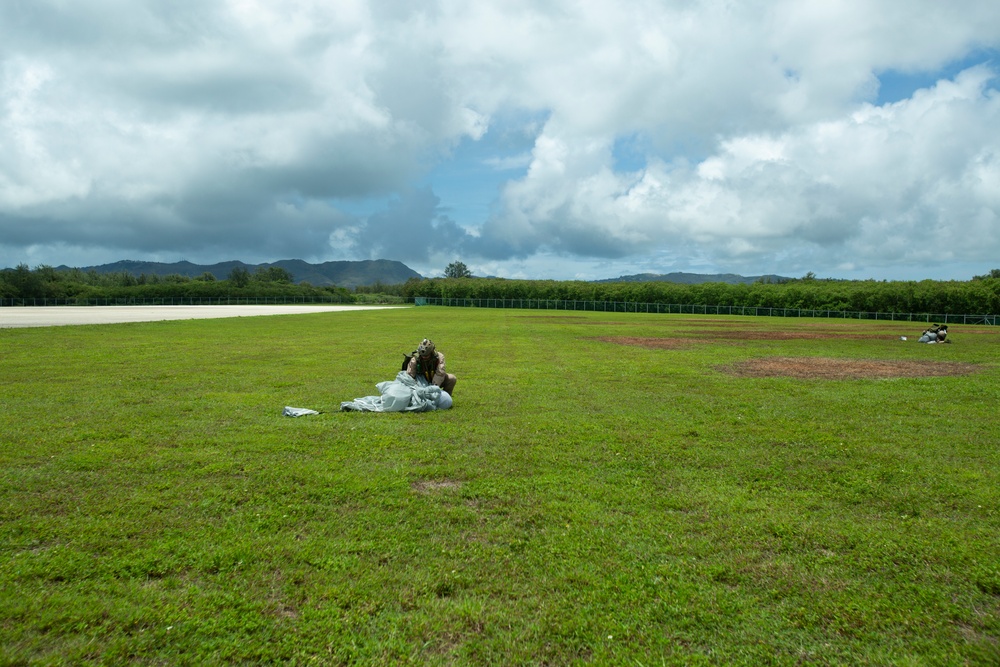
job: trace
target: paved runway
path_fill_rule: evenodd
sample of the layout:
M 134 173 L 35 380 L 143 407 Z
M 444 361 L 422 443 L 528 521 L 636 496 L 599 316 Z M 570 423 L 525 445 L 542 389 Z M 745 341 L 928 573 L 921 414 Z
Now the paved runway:
M 96 306 L 0 307 L 0 328 L 59 326 L 85 324 L 102 324 L 172 320 L 219 318 L 366 310 L 406 307 L 402 306 L 366 306 L 301 304 L 297 305 L 249 305 L 149 306 Z

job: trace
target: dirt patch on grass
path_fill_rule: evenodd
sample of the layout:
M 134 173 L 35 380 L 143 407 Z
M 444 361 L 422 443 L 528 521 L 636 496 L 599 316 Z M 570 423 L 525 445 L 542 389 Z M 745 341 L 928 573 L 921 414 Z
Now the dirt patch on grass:
M 896 338 L 895 334 L 888 336 L 862 333 L 850 333 L 840 330 L 810 331 L 779 331 L 757 330 L 698 330 L 697 335 L 715 339 L 750 340 L 788 340 L 803 339 L 807 340 L 840 338 L 851 339 L 857 339 Z
M 697 318 L 678 316 L 678 319 L 669 320 L 671 324 L 681 326 L 689 324 L 709 324 L 715 327 L 744 327 L 765 326 L 764 324 L 757 321 L 722 319 L 724 316 L 701 318 Z
M 724 372 L 740 377 L 788 377 L 806 379 L 858 379 L 881 378 L 960 376 L 976 372 L 980 368 L 974 364 L 953 362 L 840 359 L 815 357 L 764 357 L 717 368 Z
M 419 493 L 427 494 L 441 491 L 447 489 L 458 489 L 462 484 L 460 481 L 444 479 L 446 480 L 422 480 L 411 483 L 411 489 Z
M 879 335 L 837 332 L 793 331 L 744 330 L 731 330 L 683 329 L 677 327 L 675 336 L 668 338 L 617 336 L 598 337 L 597 340 L 616 344 L 637 346 L 652 349 L 669 349 L 686 346 L 693 343 L 720 340 L 813 340 L 839 338 L 866 340 L 883 338 L 888 339 L 896 339 L 895 335 Z
M 598 337 L 595 339 L 605 342 L 623 345 L 634 346 L 650 349 L 674 349 L 687 347 L 694 343 L 699 342 L 695 338 L 653 338 L 618 336 L 608 336 L 606 337 Z

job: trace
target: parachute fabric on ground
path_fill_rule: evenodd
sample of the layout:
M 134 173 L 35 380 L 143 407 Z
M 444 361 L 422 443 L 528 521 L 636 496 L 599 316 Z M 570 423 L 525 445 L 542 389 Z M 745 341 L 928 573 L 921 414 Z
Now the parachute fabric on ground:
M 412 389 L 401 383 L 392 381 L 394 382 L 382 382 L 376 385 L 381 395 L 381 403 L 382 411 L 391 412 L 403 411 L 409 407 L 413 393 Z
M 283 416 L 298 417 L 307 415 L 320 414 L 320 412 L 311 409 L 286 406 L 283 411 Z
M 450 401 L 441 401 L 441 394 L 445 393 L 438 386 L 427 383 L 423 378 L 416 379 L 401 370 L 393 381 L 384 381 L 375 385 L 381 395 L 363 397 L 341 403 L 341 411 L 362 411 L 379 412 L 408 411 L 412 412 L 429 411 L 441 408 L 451 407 Z

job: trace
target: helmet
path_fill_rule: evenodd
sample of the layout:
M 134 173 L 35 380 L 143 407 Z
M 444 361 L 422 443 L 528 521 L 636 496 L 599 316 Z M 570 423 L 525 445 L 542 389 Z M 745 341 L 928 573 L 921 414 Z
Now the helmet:
M 435 345 L 431 340 L 424 338 L 417 348 L 418 355 L 422 357 L 428 357 L 432 356 L 435 352 Z

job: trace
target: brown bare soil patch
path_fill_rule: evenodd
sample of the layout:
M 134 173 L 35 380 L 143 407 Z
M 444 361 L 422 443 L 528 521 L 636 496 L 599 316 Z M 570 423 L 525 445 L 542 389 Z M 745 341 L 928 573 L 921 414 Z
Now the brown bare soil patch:
M 698 330 L 698 335 L 715 339 L 750 340 L 766 340 L 825 339 L 837 338 L 858 339 L 870 339 L 882 337 L 894 338 L 897 336 L 878 336 L 868 333 L 848 333 L 841 330 L 809 331 L 791 331 L 745 330 L 734 331 L 728 330 Z
M 641 347 L 649 349 L 675 349 L 689 346 L 693 343 L 698 342 L 695 338 L 659 338 L 616 336 L 607 336 L 605 337 L 597 337 L 596 340 L 617 344 L 624 345 Z
M 950 362 L 841 359 L 814 357 L 764 357 L 718 368 L 724 372 L 740 377 L 787 377 L 807 379 L 853 379 L 957 376 L 975 373 L 979 367 L 974 364 Z
M 802 339 L 803 340 L 828 340 L 832 338 L 844 338 L 866 340 L 881 338 L 896 338 L 896 335 L 882 336 L 855 333 L 849 334 L 838 332 L 743 330 L 734 331 L 726 330 L 685 329 L 677 328 L 675 337 L 667 338 L 617 336 L 597 337 L 605 342 L 643 347 L 651 349 L 667 349 L 699 342 L 707 342 L 711 340 L 773 340 L 777 341 Z
M 455 480 L 423 480 L 411 483 L 411 489 L 417 492 L 426 494 L 441 491 L 447 489 L 455 489 L 460 487 L 462 483 Z
M 678 316 L 673 316 L 680 318 L 670 320 L 671 324 L 681 326 L 689 324 L 709 324 L 715 327 L 745 327 L 764 326 L 762 323 L 752 320 L 721 319 L 725 316 L 710 316 L 706 318 L 697 318 Z

